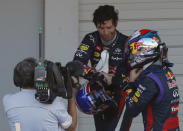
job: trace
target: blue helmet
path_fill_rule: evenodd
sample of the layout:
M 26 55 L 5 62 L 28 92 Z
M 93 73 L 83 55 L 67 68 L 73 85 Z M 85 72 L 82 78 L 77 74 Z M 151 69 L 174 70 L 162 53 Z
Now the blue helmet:
M 90 83 L 86 83 L 83 85 L 82 86 L 80 90 L 79 89 L 76 95 L 76 104 L 79 110 L 86 114 L 95 114 L 99 112 L 103 111 L 109 107 L 109 106 L 114 105 L 116 104 L 114 100 L 107 94 L 104 88 L 98 85 L 92 86 L 90 86 Z
M 128 46 L 129 59 L 130 67 L 133 68 L 143 67 L 146 64 L 156 60 L 160 57 L 160 51 L 159 46 L 162 44 L 159 36 L 157 32 L 157 31 L 146 29 L 141 29 L 136 31 L 132 34 L 127 42 Z

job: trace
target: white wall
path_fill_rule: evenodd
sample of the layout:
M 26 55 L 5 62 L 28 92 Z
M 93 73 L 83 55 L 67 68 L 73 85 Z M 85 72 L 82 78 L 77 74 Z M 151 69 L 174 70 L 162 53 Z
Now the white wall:
M 19 90 L 18 88 L 14 86 L 13 81 L 13 70 L 15 65 L 20 61 L 27 57 L 36 57 L 38 58 L 39 45 L 38 30 L 40 26 L 41 26 L 43 22 L 42 7 L 42 0 L 0 0 L 0 62 L 0 116 L 0 130 L 3 131 L 8 131 L 10 130 L 8 124 L 7 118 L 5 115 L 2 103 L 2 98 L 5 94 L 14 92 Z
M 182 90 L 183 85 L 182 80 L 183 82 L 183 69 L 182 71 L 183 63 L 183 46 L 182 42 L 183 32 L 183 14 L 182 16 L 183 8 L 183 0 L 176 1 L 174 0 L 79 0 L 79 40 L 81 41 L 85 34 L 95 30 L 95 27 L 92 22 L 92 15 L 94 10 L 100 5 L 109 4 L 114 5 L 118 9 L 119 13 L 119 19 L 118 30 L 123 33 L 129 35 L 136 29 L 147 28 L 153 29 L 159 31 L 162 40 L 166 42 L 169 48 L 169 60 L 175 63 L 173 70 L 176 76 L 179 87 L 180 93 L 180 101 L 179 114 L 180 126 L 182 130 L 183 128 L 183 96 L 182 98 L 183 92 L 183 88 Z M 79 123 L 80 131 L 84 131 L 86 130 L 91 131 L 95 131 L 93 120 L 90 116 L 85 115 L 82 113 L 80 113 L 80 119 Z M 141 117 L 136 117 L 132 125 L 131 131 L 143 131 L 142 121 Z
M 70 61 L 73 59 L 74 53 L 77 48 L 78 44 L 78 30 L 79 32 L 78 25 L 79 27 L 78 20 L 78 1 L 76 0 L 46 0 L 45 11 L 45 55 L 47 59 L 50 59 L 61 62 L 64 66 L 68 61 Z

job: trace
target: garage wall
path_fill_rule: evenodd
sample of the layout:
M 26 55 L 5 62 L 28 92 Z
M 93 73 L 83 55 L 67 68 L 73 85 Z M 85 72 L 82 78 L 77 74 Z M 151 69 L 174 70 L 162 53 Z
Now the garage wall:
M 117 29 L 121 32 L 125 34 L 130 35 L 133 31 L 138 29 L 145 28 L 153 29 L 159 31 L 162 41 L 166 42 L 169 48 L 169 57 L 170 61 L 174 62 L 175 66 L 172 68 L 176 76 L 179 87 L 180 93 L 180 100 L 179 115 L 180 125 L 183 125 L 183 88 L 182 90 L 183 84 L 183 71 L 181 67 L 183 67 L 183 45 L 182 41 L 183 33 L 183 14 L 182 16 L 183 8 L 183 0 L 125 0 L 79 0 L 79 40 L 81 41 L 85 34 L 95 30 L 95 26 L 93 25 L 92 20 L 93 16 L 92 15 L 94 10 L 100 5 L 109 4 L 114 5 L 119 12 L 119 23 Z M 95 131 L 93 120 L 91 116 L 85 115 L 82 112 L 78 115 L 80 116 L 78 124 L 79 124 L 79 131 L 85 131 L 86 129 L 89 131 Z M 131 129 L 133 131 L 143 131 L 142 120 L 140 117 L 135 118 L 135 119 Z M 183 126 L 180 126 L 182 130 Z
M 13 70 L 15 65 L 20 61 L 27 57 L 33 57 L 38 58 L 39 56 L 39 43 L 38 30 L 41 25 L 42 27 L 43 21 L 43 9 L 42 11 L 43 0 L 0 0 L 0 62 L 1 60 L 0 67 L 0 130 L 3 131 L 10 131 L 10 129 L 8 125 L 7 117 L 6 116 L 3 108 L 2 99 L 5 94 L 12 93 L 20 90 L 18 89 L 20 88 L 16 88 L 13 83 Z
M 77 48 L 78 44 L 78 25 L 79 27 L 78 20 L 78 0 L 45 0 L 45 55 L 46 59 L 54 60 L 60 62 L 64 65 L 69 61 L 73 60 L 74 53 Z

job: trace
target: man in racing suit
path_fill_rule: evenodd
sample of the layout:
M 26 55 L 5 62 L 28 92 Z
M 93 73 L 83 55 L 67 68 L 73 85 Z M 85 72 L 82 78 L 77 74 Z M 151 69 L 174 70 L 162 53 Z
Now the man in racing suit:
M 126 108 L 128 113 L 131 117 L 135 117 L 136 116 L 141 112 L 142 112 L 144 124 L 145 131 L 151 131 L 149 130 L 158 131 L 179 131 L 178 111 L 179 103 L 179 99 L 178 88 L 176 82 L 175 77 L 171 70 L 167 67 L 166 68 L 165 66 L 163 70 L 161 65 L 153 64 L 141 73 L 135 83 L 130 83 L 129 88 L 133 88 L 131 89 L 137 88 L 131 93 L 130 93 L 128 98 L 126 101 Z M 160 82 L 160 86 L 150 77 L 152 73 L 157 76 Z M 134 69 L 135 70 L 133 74 L 132 72 L 132 76 L 135 76 L 136 70 Z
M 167 49 L 165 43 L 161 43 L 160 38 L 159 39 L 156 31 L 148 30 L 142 30 L 135 32 L 129 40 L 129 47 L 132 47 L 130 51 L 130 61 L 129 61 L 131 68 L 133 68 L 130 72 L 129 83 L 127 87 L 127 92 L 129 92 L 129 95 L 126 100 L 126 116 L 131 117 L 135 117 L 142 112 L 144 127 L 144 131 L 179 131 L 178 109 L 179 105 L 179 97 L 178 88 L 176 82 L 175 76 L 169 68 L 173 65 L 168 62 L 167 55 Z M 120 131 L 124 130 L 123 126 L 130 127 L 130 123 L 126 123 L 126 125 L 123 125 L 126 122 L 124 122 L 121 127 Z
M 128 37 L 127 36 L 122 34 L 118 31 L 116 29 L 118 19 L 118 15 L 113 6 L 107 5 L 103 5 L 105 6 L 99 6 L 99 8 L 95 10 L 94 15 L 93 21 L 96 26 L 97 30 L 97 31 L 87 34 L 82 41 L 75 54 L 74 59 L 74 60 L 78 60 L 84 64 L 85 66 L 85 73 L 84 78 L 88 79 L 90 83 L 93 83 L 98 82 L 99 84 L 103 84 L 103 85 L 107 91 L 116 101 L 118 107 L 120 96 L 120 89 L 115 88 L 115 84 L 118 80 L 119 78 L 115 77 L 113 77 L 117 70 L 118 65 L 121 64 L 120 68 L 124 68 L 124 70 L 128 70 L 126 68 L 126 56 L 124 52 L 125 47 L 125 43 Z M 94 119 L 95 123 L 96 131 L 103 131 L 101 130 L 110 131 L 114 131 L 116 126 L 118 122 L 118 118 L 116 117 L 118 112 L 117 109 L 119 107 L 113 108 L 115 107 L 111 107 L 102 112 L 94 115 Z M 107 77 L 109 77 L 113 78 L 112 81 L 112 85 L 109 86 L 107 85 L 108 81 Z M 124 76 L 120 79 L 126 80 L 126 76 Z M 103 73 L 105 73 L 106 79 L 102 79 L 104 78 Z M 89 60 L 91 64 L 91 66 L 88 66 L 88 65 Z

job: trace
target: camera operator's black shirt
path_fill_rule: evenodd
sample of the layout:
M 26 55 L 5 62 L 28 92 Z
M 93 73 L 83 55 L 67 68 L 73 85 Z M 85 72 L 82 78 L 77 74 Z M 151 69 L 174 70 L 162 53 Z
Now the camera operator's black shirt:
M 128 37 L 125 35 L 117 31 L 116 32 L 116 38 L 111 44 L 107 46 L 103 45 L 98 31 L 97 31 L 90 33 L 85 36 L 77 50 L 74 57 L 74 60 L 78 60 L 84 64 L 85 68 L 85 75 L 84 77 L 90 81 L 93 79 L 95 79 L 96 72 L 95 68 L 98 63 L 99 62 L 101 57 L 101 53 L 104 49 L 104 47 L 107 47 L 108 48 L 109 56 L 109 73 L 114 73 L 118 72 L 119 73 L 117 70 L 117 68 L 120 64 L 120 70 L 128 72 L 127 71 L 127 56 L 124 51 L 125 49 L 125 44 Z M 120 74 L 120 78 L 114 81 L 112 81 L 112 86 L 108 87 L 112 92 L 115 88 L 114 85 L 118 85 L 119 84 L 113 82 L 124 82 L 123 81 L 124 77 L 123 76 L 122 78 Z M 117 101 L 118 102 L 120 98 L 120 91 L 115 91 L 115 98 Z M 111 114 L 114 118 L 114 114 L 107 111 L 108 113 L 106 114 Z M 91 66 L 91 67 L 87 65 L 90 60 Z M 113 108 L 110 112 L 114 112 Z M 119 81 L 119 79 L 123 79 L 121 80 Z M 116 109 L 115 112 L 117 112 Z

